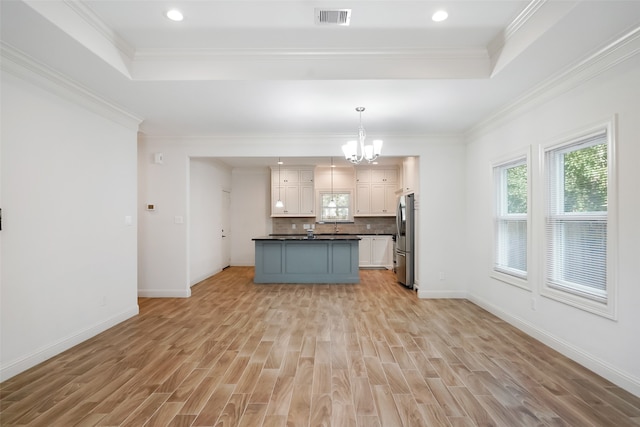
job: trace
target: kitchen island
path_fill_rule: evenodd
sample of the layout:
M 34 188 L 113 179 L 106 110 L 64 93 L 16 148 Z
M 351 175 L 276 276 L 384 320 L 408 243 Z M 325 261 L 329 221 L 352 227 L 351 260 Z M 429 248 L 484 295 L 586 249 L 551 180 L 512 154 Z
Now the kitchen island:
M 265 236 L 251 239 L 255 242 L 255 283 L 359 283 L 359 252 L 358 245 L 360 237 L 353 235 L 319 235 L 311 237 L 295 235 Z

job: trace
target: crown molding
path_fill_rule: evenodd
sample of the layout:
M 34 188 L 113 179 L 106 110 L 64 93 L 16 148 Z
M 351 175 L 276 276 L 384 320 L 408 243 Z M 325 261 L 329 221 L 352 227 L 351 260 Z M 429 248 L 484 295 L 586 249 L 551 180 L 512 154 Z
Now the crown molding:
M 511 37 L 526 24 L 548 0 L 532 0 L 514 20 L 509 24 L 505 30 L 504 36 L 507 41 Z
M 615 67 L 615 66 L 640 53 L 640 26 L 637 26 L 582 61 L 547 79 L 524 94 L 515 101 L 497 111 L 468 130 L 464 135 L 467 142 L 480 137 L 500 127 L 527 112 L 570 90 L 575 88 Z
M 77 0 L 45 1 L 37 0 L 22 0 L 26 4 L 43 17 L 48 20 L 62 31 L 128 78 L 130 77 L 131 60 L 135 52 L 134 47 L 129 44 L 97 16 L 90 7 Z
M 72 10 L 116 48 L 129 59 L 133 58 L 136 49 L 128 43 L 107 25 L 87 6 L 83 3 L 78 1 L 64 0 L 65 5 Z
M 492 40 L 487 47 L 487 51 L 489 52 L 489 56 L 493 58 L 500 53 L 509 40 L 531 19 L 547 0 L 532 0 L 524 9 L 511 23 Z
M 130 129 L 137 130 L 143 119 L 132 114 L 120 107 L 100 97 L 78 83 L 28 56 L 4 42 L 0 42 L 0 69 L 68 100 Z
M 493 77 L 527 50 L 529 46 L 539 39 L 548 31 L 555 26 L 579 3 L 575 0 L 567 0 L 559 2 L 544 0 L 533 0 L 526 7 L 510 24 L 491 41 L 487 47 L 492 67 L 491 76 Z
M 532 0 L 518 16 L 496 37 L 488 45 L 487 50 L 492 58 L 503 49 L 506 44 L 538 11 L 548 0 Z

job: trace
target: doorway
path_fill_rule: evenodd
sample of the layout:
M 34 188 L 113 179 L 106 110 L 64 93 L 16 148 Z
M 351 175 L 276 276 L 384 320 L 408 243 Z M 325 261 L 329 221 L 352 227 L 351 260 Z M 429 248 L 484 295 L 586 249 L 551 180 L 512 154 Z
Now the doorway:
M 222 190 L 220 219 L 221 217 L 221 246 L 220 250 L 222 266 L 222 269 L 229 267 L 231 263 L 231 239 L 230 218 L 231 196 L 231 192 L 227 190 Z

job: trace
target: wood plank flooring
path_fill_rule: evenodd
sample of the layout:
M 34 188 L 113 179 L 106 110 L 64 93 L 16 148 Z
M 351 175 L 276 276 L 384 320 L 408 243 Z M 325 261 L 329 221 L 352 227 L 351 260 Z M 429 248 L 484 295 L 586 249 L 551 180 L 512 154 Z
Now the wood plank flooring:
M 361 270 L 361 284 L 337 285 L 254 285 L 252 268 L 232 267 L 193 287 L 190 299 L 140 299 L 141 314 L 1 384 L 1 426 L 254 426 L 274 427 L 319 426 L 348 427 L 443 426 L 640 426 L 640 399 L 566 358 L 471 303 L 463 300 L 419 300 L 414 293 L 398 285 L 391 271 Z

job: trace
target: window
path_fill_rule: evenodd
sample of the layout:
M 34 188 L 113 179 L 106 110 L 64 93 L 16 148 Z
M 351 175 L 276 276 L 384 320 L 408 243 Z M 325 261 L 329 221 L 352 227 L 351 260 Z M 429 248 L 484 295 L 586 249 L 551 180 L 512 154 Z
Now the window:
M 320 217 L 318 218 L 319 222 L 343 222 L 350 221 L 351 217 L 350 215 L 351 211 L 350 207 L 351 205 L 351 192 L 334 192 L 334 193 L 322 191 L 320 193 Z M 332 200 L 336 203 L 334 207 Z
M 611 241 L 609 217 L 612 206 L 612 179 L 610 125 L 598 130 L 549 148 L 545 153 L 547 189 L 546 193 L 545 247 L 546 257 L 544 287 L 545 294 L 589 310 L 612 316 L 612 294 L 613 283 L 609 265 L 613 254 Z
M 494 165 L 493 167 L 495 203 L 494 226 L 494 251 L 493 276 L 509 283 L 528 288 L 527 280 L 528 262 L 528 171 L 527 156 Z

